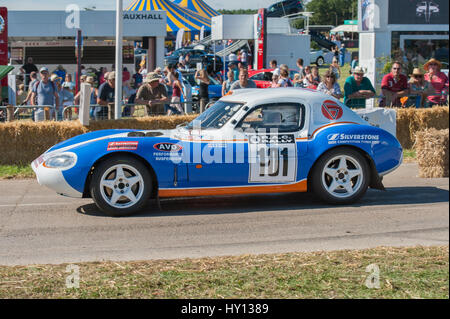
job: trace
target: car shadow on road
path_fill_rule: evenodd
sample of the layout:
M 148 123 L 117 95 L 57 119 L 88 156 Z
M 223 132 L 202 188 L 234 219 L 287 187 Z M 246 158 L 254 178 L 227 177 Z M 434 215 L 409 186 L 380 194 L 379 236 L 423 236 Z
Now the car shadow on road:
M 151 200 L 140 213 L 125 218 L 142 217 L 181 216 L 207 214 L 227 214 L 246 213 L 266 211 L 311 210 L 337 207 L 334 205 L 328 205 L 318 199 L 311 193 L 283 193 L 279 194 L 270 194 L 246 195 L 166 199 L 161 199 L 161 210 L 158 209 L 155 200 Z M 359 208 L 390 205 L 407 205 L 440 203 L 449 201 L 449 191 L 435 187 L 422 186 L 424 187 L 395 187 L 389 188 L 385 191 L 381 191 L 369 189 L 363 198 L 356 203 L 349 205 L 337 205 L 340 207 Z M 93 204 L 89 204 L 78 207 L 77 211 L 81 214 L 92 216 L 99 216 L 110 217 L 103 213 Z

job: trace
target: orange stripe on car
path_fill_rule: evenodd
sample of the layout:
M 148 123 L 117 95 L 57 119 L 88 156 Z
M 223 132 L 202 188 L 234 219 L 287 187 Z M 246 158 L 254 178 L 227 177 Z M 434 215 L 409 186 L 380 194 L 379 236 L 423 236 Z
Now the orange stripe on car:
M 254 194 L 269 193 L 296 192 L 307 192 L 307 180 L 303 180 L 297 183 L 289 184 L 266 185 L 256 186 L 252 186 L 213 188 L 197 188 L 175 189 L 159 189 L 159 197 L 188 197 L 203 196 L 226 195 Z

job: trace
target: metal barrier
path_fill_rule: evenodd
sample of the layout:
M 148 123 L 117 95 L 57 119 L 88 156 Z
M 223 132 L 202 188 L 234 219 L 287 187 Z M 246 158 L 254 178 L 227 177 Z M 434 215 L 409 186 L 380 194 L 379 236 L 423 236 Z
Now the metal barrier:
M 400 102 L 400 105 L 392 103 L 389 105 L 384 105 L 380 106 L 380 102 L 386 97 L 379 95 L 369 98 L 363 99 L 365 98 L 348 99 L 345 104 L 351 108 L 366 108 L 366 100 L 375 100 L 374 106 L 381 107 L 408 107 L 423 108 L 430 107 L 436 105 L 443 106 L 440 104 L 433 104 L 430 102 L 427 106 L 427 101 L 429 101 L 426 97 L 435 96 L 447 96 L 447 100 L 445 105 L 449 105 L 448 94 L 444 93 L 439 94 L 427 94 L 423 95 L 417 94 L 412 94 L 399 98 Z M 352 100 L 355 100 L 355 103 L 352 103 Z
M 35 111 L 40 109 L 43 110 L 43 120 L 46 121 L 51 119 L 51 115 L 50 110 L 56 111 L 56 107 L 54 106 L 49 105 L 31 106 L 16 106 L 8 105 L 6 106 L 0 106 L 0 110 L 2 109 L 6 110 L 6 121 L 9 122 L 14 120 L 19 114 L 21 109 L 25 109 L 31 110 L 35 112 Z

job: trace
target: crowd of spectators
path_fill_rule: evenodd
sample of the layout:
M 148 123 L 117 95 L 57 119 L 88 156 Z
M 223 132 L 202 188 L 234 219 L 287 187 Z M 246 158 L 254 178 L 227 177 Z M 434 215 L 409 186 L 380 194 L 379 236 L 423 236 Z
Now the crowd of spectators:
M 182 114 L 186 112 L 182 105 L 186 98 L 183 88 L 183 74 L 190 57 L 187 55 L 175 65 L 169 65 L 163 69 L 157 68 L 148 74 L 144 63 L 137 67 L 133 75 L 125 67 L 122 71 L 124 104 L 130 104 L 124 108 L 122 116 L 133 116 L 135 111 L 134 104 L 145 105 L 147 114 Z M 358 58 L 353 59 L 350 74 L 347 78 L 342 89 L 337 81 L 343 76 L 342 71 L 343 61 L 338 53 L 325 73 L 320 77 L 318 66 L 305 65 L 302 58 L 297 60 L 298 73 L 291 79 L 288 65 L 278 65 L 276 60 L 269 61 L 273 76 L 269 88 L 290 87 L 302 87 L 320 91 L 343 101 L 348 106 L 354 108 L 364 108 L 368 99 L 376 97 L 376 91 L 370 80 L 366 77 L 364 68 L 358 65 Z M 382 77 L 379 106 L 389 106 L 404 107 L 408 106 L 423 107 L 446 104 L 449 84 L 448 77 L 441 71 L 442 63 L 434 58 L 424 64 L 425 73 L 419 68 L 414 68 L 409 77 L 405 73 L 404 63 L 397 61 L 393 62 L 390 72 Z M 71 120 L 73 113 L 71 106 L 79 105 L 80 96 L 72 76 L 60 65 L 51 74 L 47 67 L 37 68 L 32 58 L 28 58 L 26 63 L 21 68 L 29 88 L 23 83 L 19 83 L 17 94 L 17 105 L 41 106 L 33 111 L 33 119 L 38 122 L 44 119 L 43 106 L 51 106 L 51 119 L 63 120 L 63 109 L 67 108 L 65 117 Z M 194 74 L 199 87 L 199 111 L 203 113 L 209 102 L 209 86 L 213 78 L 222 85 L 222 97 L 232 91 L 245 88 L 256 88 L 255 82 L 249 79 L 248 66 L 248 56 L 245 51 L 240 51 L 234 56 L 230 56 L 225 76 L 215 70 L 208 64 Z M 115 102 L 115 71 L 110 72 L 105 66 L 97 70 L 87 70 L 83 67 L 79 82 L 91 84 L 91 109 L 90 114 L 93 119 L 104 119 L 108 117 L 108 104 Z M 342 52 L 342 47 L 335 52 Z

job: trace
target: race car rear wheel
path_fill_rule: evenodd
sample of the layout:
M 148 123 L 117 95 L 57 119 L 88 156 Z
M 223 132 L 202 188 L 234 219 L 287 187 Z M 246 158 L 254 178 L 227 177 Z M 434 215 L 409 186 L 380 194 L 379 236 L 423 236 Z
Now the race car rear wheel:
M 350 148 L 338 148 L 327 153 L 319 159 L 314 168 L 312 175 L 312 186 L 315 194 L 325 201 L 334 204 L 347 204 L 352 203 L 360 199 L 366 193 L 370 180 L 370 172 L 368 164 L 364 157 L 357 151 Z
M 132 157 L 117 156 L 109 159 L 101 163 L 94 171 L 90 187 L 90 191 L 93 199 L 99 209 L 111 216 L 126 216 L 138 212 L 146 203 L 150 196 L 152 189 L 151 176 L 146 166 L 138 160 Z

